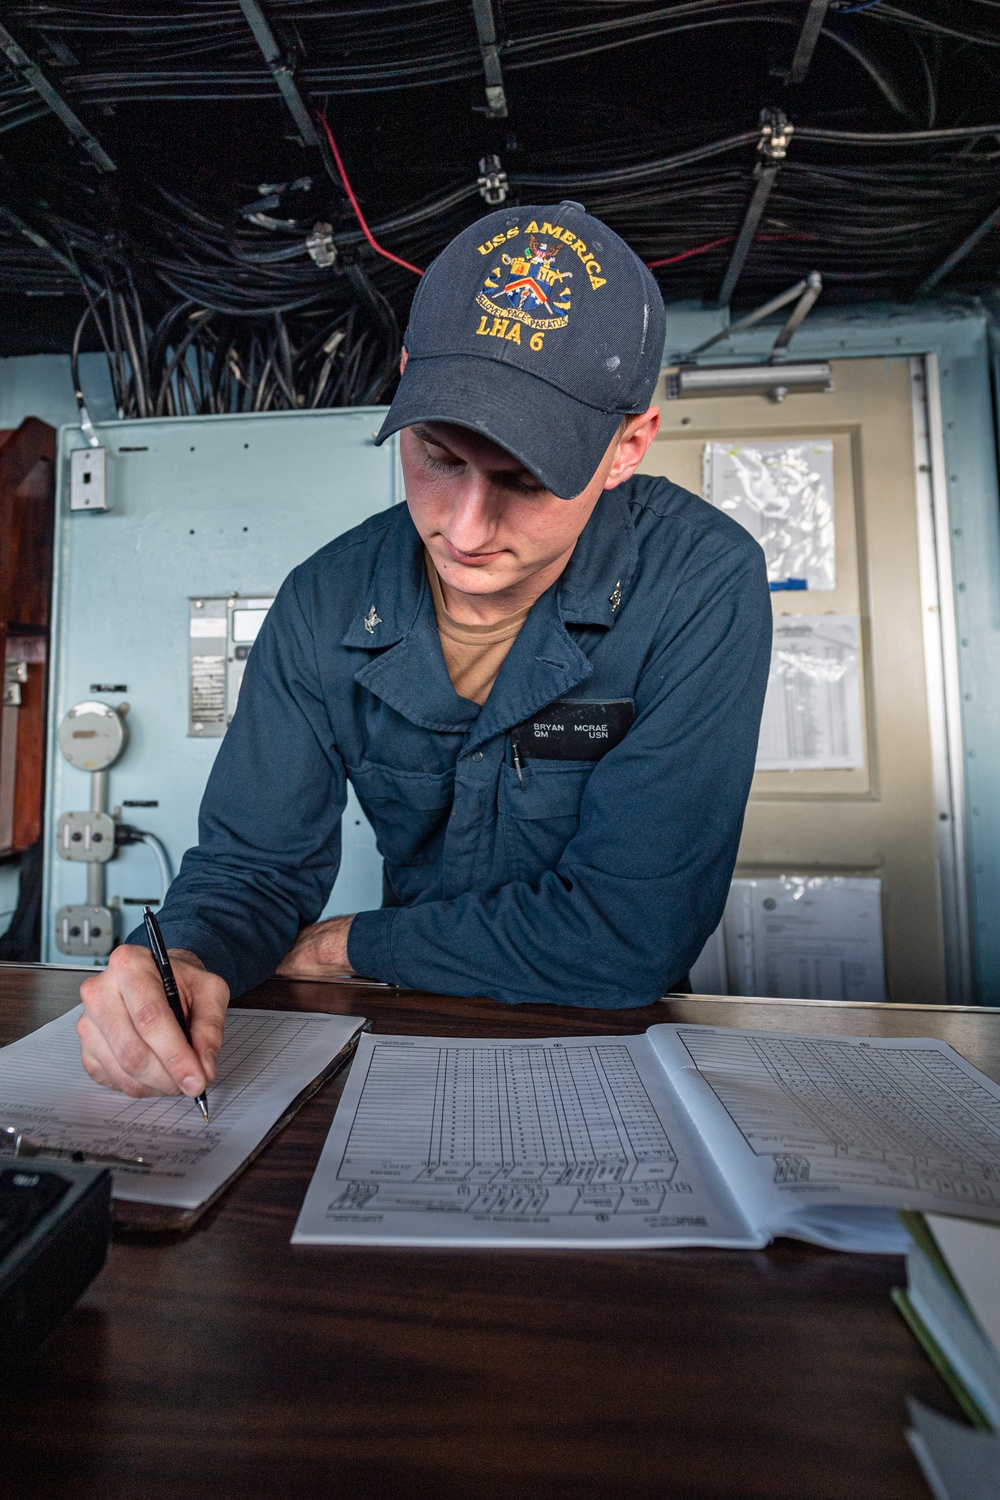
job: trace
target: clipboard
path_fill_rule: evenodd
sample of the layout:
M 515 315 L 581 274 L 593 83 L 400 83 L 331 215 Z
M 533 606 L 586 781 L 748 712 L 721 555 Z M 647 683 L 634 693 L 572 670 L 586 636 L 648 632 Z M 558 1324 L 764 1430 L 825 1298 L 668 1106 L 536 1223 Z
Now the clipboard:
M 358 1016 L 233 1006 L 229 1010 L 216 1080 L 209 1090 L 210 1119 L 206 1123 L 190 1098 L 178 1095 L 134 1098 L 100 1087 L 83 1070 L 75 1027 L 78 1007 L 0 1051 L 0 1121 L 10 1121 L 8 1140 L 30 1144 L 32 1161 L 68 1157 L 113 1167 L 113 1224 L 123 1232 L 183 1234 L 190 1230 L 306 1103 L 352 1057 L 360 1035 L 371 1023 Z
M 195 1209 L 180 1209 L 172 1206 L 112 1198 L 112 1224 L 116 1231 L 170 1234 L 187 1234 L 290 1122 L 302 1107 L 331 1079 L 352 1060 L 362 1033 L 371 1030 L 371 1021 L 366 1020 L 357 1033 L 341 1051 L 292 1101 L 270 1129 L 230 1176 L 203 1202 Z

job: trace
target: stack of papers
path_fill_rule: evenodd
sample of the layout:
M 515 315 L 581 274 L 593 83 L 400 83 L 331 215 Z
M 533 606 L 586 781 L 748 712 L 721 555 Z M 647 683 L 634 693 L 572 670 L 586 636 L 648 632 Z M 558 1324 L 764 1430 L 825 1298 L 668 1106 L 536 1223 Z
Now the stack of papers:
M 914 1242 L 907 1256 L 907 1290 L 892 1293 L 895 1303 L 974 1425 L 1000 1432 L 1000 1224 L 932 1214 L 905 1213 L 901 1216 Z
M 1000 1225 L 935 1214 L 906 1213 L 901 1216 L 914 1242 L 907 1256 L 907 1290 L 893 1292 L 894 1301 L 971 1422 L 971 1429 L 911 1401 L 908 1440 L 936 1500 L 996 1500 L 1000 1493 L 1000 1339 Z
M 908 1405 L 912 1426 L 907 1433 L 909 1444 L 922 1469 L 935 1500 L 996 1500 L 1000 1492 L 1000 1438 L 991 1433 L 971 1429 L 940 1415 L 912 1400 Z

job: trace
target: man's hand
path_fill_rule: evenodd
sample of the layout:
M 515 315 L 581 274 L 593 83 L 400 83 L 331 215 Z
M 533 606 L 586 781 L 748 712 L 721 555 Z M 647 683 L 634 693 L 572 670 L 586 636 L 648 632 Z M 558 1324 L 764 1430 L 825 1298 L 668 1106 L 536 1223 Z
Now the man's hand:
M 134 1097 L 182 1094 L 196 1098 L 215 1077 L 230 991 L 222 978 L 208 972 L 195 954 L 179 949 L 170 950 L 172 965 L 192 1036 L 190 1047 L 171 1012 L 151 953 L 143 946 L 121 945 L 113 951 L 106 970 L 83 981 L 80 992 L 85 1009 L 77 1025 L 84 1067 L 96 1082 Z
M 277 973 L 284 977 L 304 979 L 327 979 L 335 975 L 355 974 L 347 956 L 347 935 L 354 916 L 339 916 L 304 928 L 289 953 L 278 967 Z

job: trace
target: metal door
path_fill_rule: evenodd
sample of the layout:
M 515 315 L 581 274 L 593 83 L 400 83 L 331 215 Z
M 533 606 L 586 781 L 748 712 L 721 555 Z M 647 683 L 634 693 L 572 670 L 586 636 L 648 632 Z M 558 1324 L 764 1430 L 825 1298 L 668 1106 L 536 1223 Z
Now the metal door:
M 792 395 L 780 404 L 762 396 L 720 397 L 661 402 L 662 429 L 643 466 L 701 494 L 706 443 L 825 439 L 832 441 L 836 577 L 832 590 L 772 593 L 775 616 L 856 615 L 860 620 L 861 765 L 853 769 L 757 770 L 736 869 L 739 876 L 838 875 L 880 878 L 887 992 L 891 1000 L 927 1003 L 968 999 L 968 948 L 961 827 L 960 745 L 955 741 L 953 634 L 944 487 L 933 483 L 940 443 L 935 361 L 896 359 L 836 360 L 832 393 Z

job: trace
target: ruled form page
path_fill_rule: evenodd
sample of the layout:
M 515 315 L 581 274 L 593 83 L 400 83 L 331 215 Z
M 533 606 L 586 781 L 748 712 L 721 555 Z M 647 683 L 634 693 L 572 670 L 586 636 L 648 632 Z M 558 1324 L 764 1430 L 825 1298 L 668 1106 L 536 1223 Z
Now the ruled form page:
M 287 1108 L 352 1042 L 365 1023 L 359 1017 L 232 1008 L 228 1012 L 217 1080 L 208 1087 L 209 1123 L 205 1123 L 193 1100 L 176 1096 L 133 1100 L 95 1084 L 83 1070 L 75 1024 L 83 1008 L 79 1007 L 0 1051 L 0 1125 L 13 1125 L 44 1145 L 130 1157 L 142 1156 L 150 1169 L 114 1168 L 115 1198 L 193 1210 L 210 1198 L 239 1168 Z
M 926 1038 L 871 1038 L 755 1032 L 724 1028 L 663 1025 L 651 1028 L 648 1038 L 726 1177 L 736 1183 L 752 1220 L 773 1234 L 792 1234 L 838 1248 L 905 1250 L 908 1242 L 894 1211 L 907 1208 L 991 1219 L 1000 1218 L 1000 1088 L 942 1041 Z
M 364 1036 L 293 1236 L 293 1243 L 366 1243 L 592 1247 L 711 1244 L 741 1246 L 760 1244 L 714 1166 L 644 1035 L 516 1041 Z

